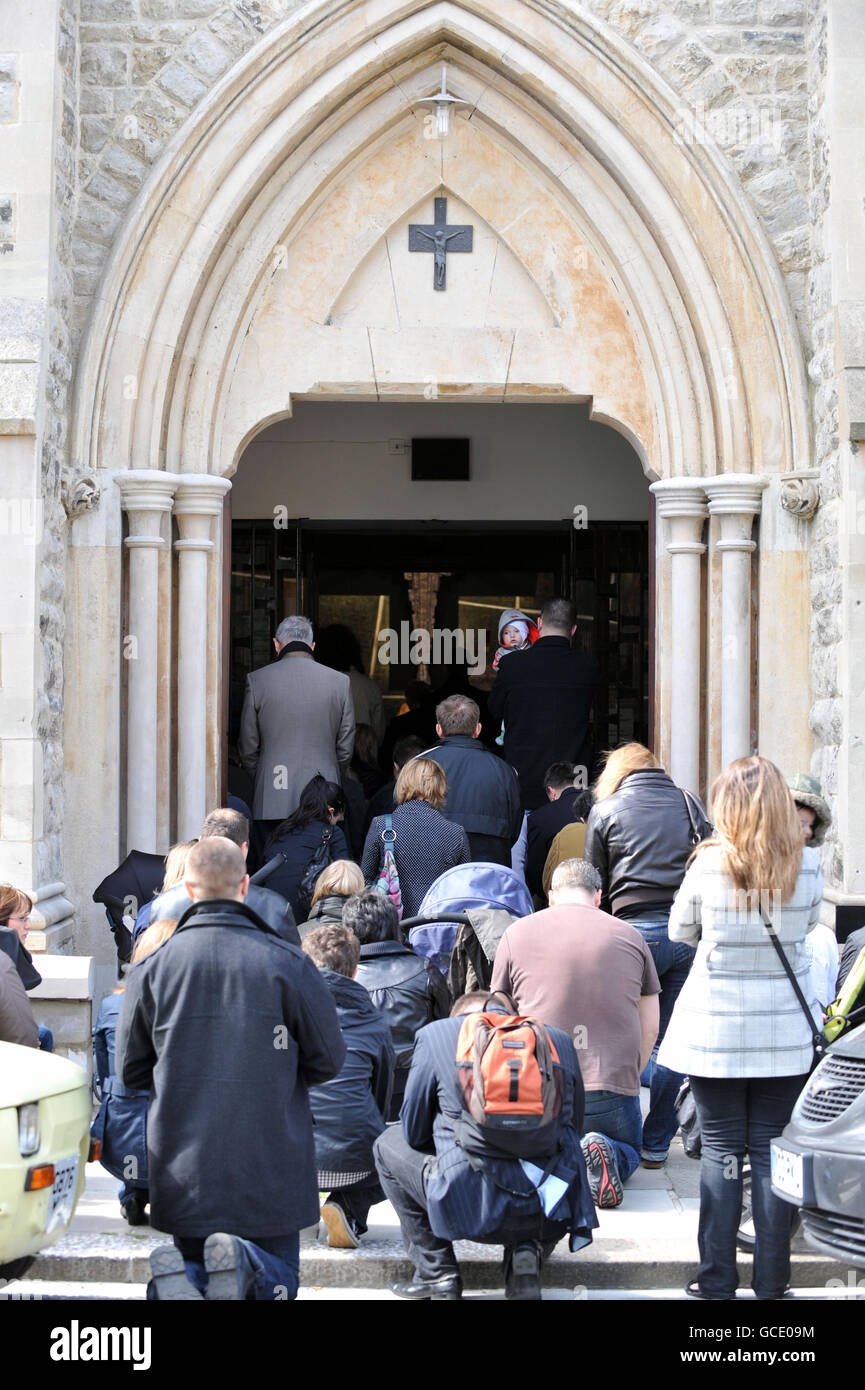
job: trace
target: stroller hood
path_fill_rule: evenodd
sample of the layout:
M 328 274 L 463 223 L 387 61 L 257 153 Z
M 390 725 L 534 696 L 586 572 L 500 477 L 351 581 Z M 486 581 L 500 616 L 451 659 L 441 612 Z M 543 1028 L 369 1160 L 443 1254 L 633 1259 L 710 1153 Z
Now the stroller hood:
M 530 915 L 533 909 L 531 896 L 524 882 L 515 871 L 499 864 L 477 862 L 456 866 L 444 872 L 430 887 L 418 911 L 418 916 L 440 915 L 450 910 L 468 912 L 474 908 L 498 909 L 518 918 Z

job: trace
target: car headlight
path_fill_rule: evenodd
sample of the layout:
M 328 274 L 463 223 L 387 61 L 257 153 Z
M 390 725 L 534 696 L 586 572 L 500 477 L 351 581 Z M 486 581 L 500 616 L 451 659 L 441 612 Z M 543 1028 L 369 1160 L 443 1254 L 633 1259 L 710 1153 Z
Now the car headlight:
M 19 1149 L 21 1156 L 30 1156 L 38 1150 L 40 1144 L 39 1111 L 38 1101 L 18 1107 L 19 1125 Z

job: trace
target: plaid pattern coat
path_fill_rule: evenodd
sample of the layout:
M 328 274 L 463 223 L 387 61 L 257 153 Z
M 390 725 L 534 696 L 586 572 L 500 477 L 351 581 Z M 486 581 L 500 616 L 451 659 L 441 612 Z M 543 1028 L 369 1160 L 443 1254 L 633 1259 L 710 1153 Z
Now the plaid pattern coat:
M 810 1070 L 813 1050 L 810 1029 L 790 982 L 776 954 L 759 912 L 748 910 L 721 866 L 721 847 L 712 846 L 700 852 L 687 871 L 672 908 L 668 930 L 671 938 L 697 947 L 696 959 L 676 1004 L 657 1062 L 681 1073 L 705 1077 L 755 1077 L 801 1075 Z M 805 936 L 817 923 L 824 885 L 817 851 L 805 846 L 793 897 L 783 904 L 765 899 L 764 904 L 808 1002 L 814 1004 Z

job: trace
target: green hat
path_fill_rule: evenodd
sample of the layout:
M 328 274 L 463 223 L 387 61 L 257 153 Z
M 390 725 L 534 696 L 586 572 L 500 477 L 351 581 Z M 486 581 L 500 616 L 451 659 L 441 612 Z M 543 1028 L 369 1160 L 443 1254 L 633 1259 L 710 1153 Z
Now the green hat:
M 831 813 L 823 795 L 822 788 L 818 781 L 809 775 L 801 773 L 796 775 L 788 782 L 795 804 L 814 810 L 815 816 L 811 845 L 817 845 L 823 842 L 826 832 L 832 821 Z

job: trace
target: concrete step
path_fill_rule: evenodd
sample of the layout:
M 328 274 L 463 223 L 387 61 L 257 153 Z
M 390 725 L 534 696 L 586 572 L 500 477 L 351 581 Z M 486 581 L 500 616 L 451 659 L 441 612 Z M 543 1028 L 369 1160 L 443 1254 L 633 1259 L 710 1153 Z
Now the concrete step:
M 72 1282 L 26 1279 L 10 1282 L 0 1293 L 0 1301 L 145 1301 L 146 1285 L 139 1283 Z M 308 1302 L 337 1301 L 402 1301 L 385 1288 L 350 1286 L 301 1286 L 297 1301 Z M 586 1290 L 578 1301 L 601 1302 L 624 1301 L 649 1302 L 689 1302 L 682 1287 L 648 1289 L 617 1288 Z M 850 1299 L 865 1300 L 865 1290 L 820 1287 L 796 1289 L 792 1302 Z M 470 1289 L 465 1292 L 464 1301 L 504 1301 L 503 1290 L 499 1287 L 494 1289 Z M 575 1301 L 575 1289 L 568 1287 L 550 1287 L 543 1290 L 543 1301 Z M 740 1292 L 739 1299 L 754 1301 L 750 1290 Z
M 670 1172 L 640 1170 L 628 1183 L 622 1207 L 599 1213 L 600 1225 L 590 1246 L 572 1256 L 563 1241 L 545 1266 L 545 1283 L 549 1288 L 576 1291 L 681 1289 L 696 1270 L 698 1196 L 681 1194 L 693 1188 L 699 1166 L 684 1159 Z M 121 1218 L 116 1196 L 117 1185 L 98 1165 L 88 1165 L 87 1185 L 69 1234 L 42 1253 L 29 1272 L 29 1280 L 57 1284 L 144 1285 L 149 1277 L 149 1252 L 170 1238 L 147 1227 L 129 1228 Z M 301 1241 L 301 1281 L 304 1288 L 362 1288 L 386 1291 L 392 1283 L 412 1275 L 394 1211 L 387 1202 L 372 1208 L 369 1231 L 355 1251 L 332 1250 L 318 1242 L 314 1229 L 303 1233 Z M 502 1248 L 458 1241 L 456 1248 L 467 1290 L 500 1288 Z M 792 1280 L 793 1287 L 816 1288 L 839 1276 L 846 1281 L 847 1271 L 836 1262 L 796 1247 Z M 750 1257 L 741 1256 L 740 1281 L 745 1288 L 750 1284 Z

